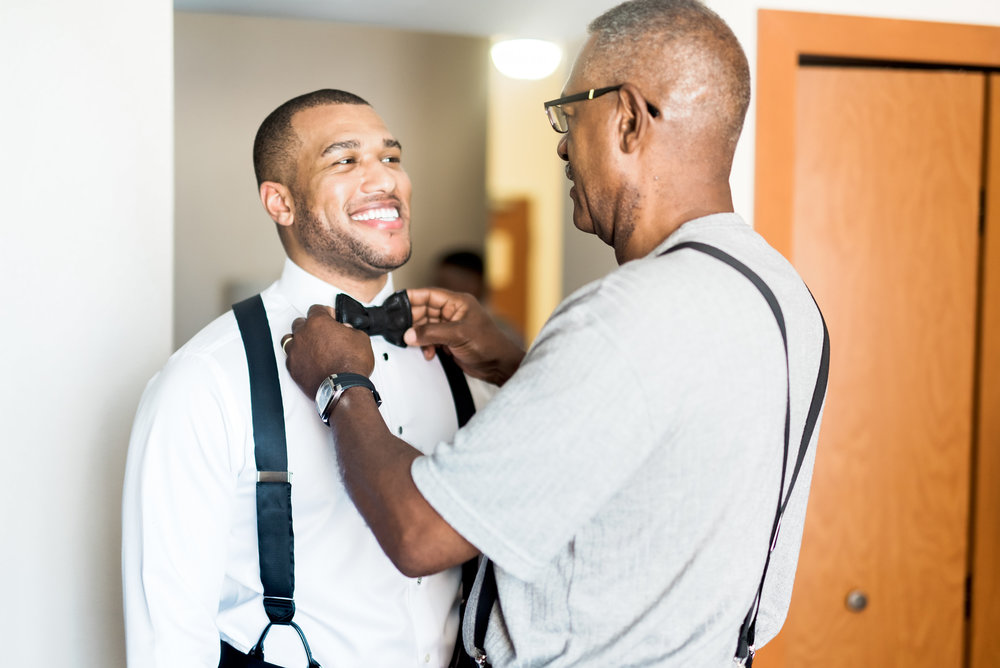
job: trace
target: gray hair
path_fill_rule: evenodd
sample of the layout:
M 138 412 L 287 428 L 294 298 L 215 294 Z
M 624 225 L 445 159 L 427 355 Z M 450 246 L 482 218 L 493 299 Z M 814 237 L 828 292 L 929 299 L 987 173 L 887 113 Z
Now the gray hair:
M 588 30 L 594 39 L 592 55 L 586 66 L 588 71 L 601 73 L 610 79 L 594 85 L 612 85 L 626 82 L 654 81 L 659 84 L 667 84 L 675 91 L 702 87 L 711 91 L 703 99 L 702 115 L 717 124 L 733 148 L 738 140 L 750 99 L 750 74 L 746 56 L 733 32 L 721 17 L 697 0 L 630 0 L 613 8 L 590 23 Z

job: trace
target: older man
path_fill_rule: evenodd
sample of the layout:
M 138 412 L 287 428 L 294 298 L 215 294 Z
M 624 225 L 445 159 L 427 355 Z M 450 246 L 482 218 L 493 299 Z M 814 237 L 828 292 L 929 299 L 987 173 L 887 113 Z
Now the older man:
M 485 596 L 494 577 L 500 604 L 492 607 L 484 645 L 469 649 L 495 666 L 726 666 L 775 635 L 787 611 L 798 554 L 825 385 L 821 373 L 828 348 L 820 312 L 794 269 L 733 212 L 728 176 L 749 99 L 749 71 L 744 53 L 726 23 L 696 0 L 635 0 L 616 7 L 594 21 L 561 97 L 545 104 L 573 188 L 574 224 L 612 246 L 620 268 L 569 297 L 555 311 L 526 356 L 503 339 L 471 299 L 439 290 L 410 291 L 417 327 L 406 335 L 412 345 L 444 344 L 467 372 L 503 385 L 495 400 L 448 443 L 426 456 L 394 438 L 381 424 L 370 392 L 353 389 L 344 394 L 329 418 L 352 498 L 395 563 L 412 576 L 455 565 L 479 549 L 495 564 L 481 571 Z M 309 396 L 327 373 L 368 373 L 373 359 L 366 337 L 336 324 L 327 309 L 311 308 L 309 319 L 293 322 L 288 369 Z M 757 595 L 767 559 L 770 563 L 756 622 Z M 779 498 L 785 513 L 778 531 Z
M 274 110 L 260 126 L 254 146 L 254 165 L 262 204 L 274 222 L 288 258 L 280 279 L 262 293 L 263 327 L 226 313 L 177 351 L 147 388 L 138 411 L 130 444 L 123 499 L 123 574 L 128 661 L 131 666 L 220 666 L 220 639 L 224 666 L 306 666 L 306 639 L 314 657 L 322 666 L 445 666 L 456 639 L 459 574 L 453 569 L 411 578 L 401 575 L 392 565 L 346 495 L 327 428 L 317 420 L 314 402 L 300 393 L 280 364 L 271 384 L 259 374 L 252 384 L 241 332 L 256 334 L 264 367 L 283 357 L 278 338 L 292 320 L 314 303 L 330 303 L 346 294 L 367 305 L 381 304 L 395 292 L 390 272 L 410 258 L 410 181 L 401 163 L 401 145 L 369 104 L 355 94 L 324 89 L 292 99 Z M 452 436 L 458 425 L 449 379 L 439 363 L 427 361 L 418 350 L 399 347 L 401 332 L 375 334 L 370 344 L 379 354 L 372 375 L 385 402 L 384 426 L 424 453 Z M 268 435 L 284 427 L 288 464 L 276 469 Z M 276 415 L 258 419 L 259 397 L 277 395 Z M 247 655 L 263 637 L 262 650 Z

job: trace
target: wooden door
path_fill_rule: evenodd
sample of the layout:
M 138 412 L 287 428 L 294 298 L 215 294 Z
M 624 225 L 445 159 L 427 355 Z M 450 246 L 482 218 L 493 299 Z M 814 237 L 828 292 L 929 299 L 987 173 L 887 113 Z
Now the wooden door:
M 834 346 L 829 389 L 798 573 L 788 620 L 775 644 L 761 652 L 760 665 L 826 666 L 833 657 L 840 666 L 960 667 L 963 657 L 978 280 L 979 198 L 983 146 L 984 74 L 859 68 L 801 67 L 798 76 L 792 258 L 824 309 Z
M 486 261 L 488 297 L 491 310 L 506 325 L 514 329 L 517 337 L 523 337 L 527 329 L 529 290 L 528 261 L 530 240 L 529 229 L 529 200 L 521 198 L 493 203 L 490 214 L 490 222 L 486 242 Z
M 1000 92 L 1000 27 L 759 10 L 758 19 L 755 227 L 811 281 L 831 323 L 835 368 L 819 446 L 814 487 L 789 619 L 779 637 L 760 652 L 757 666 L 857 665 L 962 666 L 985 668 L 1000 666 L 1000 469 Z M 874 75 L 879 64 L 903 66 L 890 74 L 921 75 L 911 79 L 837 81 L 841 74 L 807 67 L 834 62 Z M 966 222 L 976 207 L 960 196 L 954 212 L 941 209 L 949 183 L 961 192 L 964 181 L 980 202 L 978 224 Z M 985 89 L 978 127 L 962 122 L 975 94 L 960 78 L 973 77 Z M 856 588 L 868 594 L 868 605 L 861 613 L 846 610 L 846 594 Z M 914 299 L 908 290 L 887 291 L 884 284 L 901 278 L 913 288 L 928 291 L 929 299 Z M 866 228 L 856 224 L 878 191 L 890 205 L 876 205 Z M 941 156 L 929 162 L 914 149 L 946 145 Z M 945 455 L 952 450 L 966 449 L 966 470 Z M 968 274 L 972 273 L 972 331 L 967 327 Z M 968 147 L 979 143 L 979 167 L 968 167 Z M 970 580 L 955 576 L 962 553 Z M 834 109 L 820 124 L 801 118 L 803 112 L 821 116 Z M 925 208 L 939 217 L 935 228 L 922 220 Z M 906 447 L 894 443 L 888 432 L 898 427 Z M 971 376 L 971 388 L 953 386 L 963 374 Z M 930 248 L 936 252 L 927 265 L 918 260 Z M 892 174 L 900 174 L 909 186 L 892 183 Z M 886 373 L 900 373 L 897 383 L 885 382 Z M 954 499 L 967 489 L 964 509 Z M 929 276 L 945 276 L 943 283 L 930 283 Z M 957 541 L 950 548 L 937 538 Z M 881 456 L 886 447 L 897 456 Z

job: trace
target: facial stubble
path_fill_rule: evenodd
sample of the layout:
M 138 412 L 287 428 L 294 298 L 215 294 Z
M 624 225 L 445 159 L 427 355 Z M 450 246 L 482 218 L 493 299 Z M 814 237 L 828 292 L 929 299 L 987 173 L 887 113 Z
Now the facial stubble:
M 358 279 L 367 280 L 377 278 L 404 265 L 412 255 L 412 242 L 409 238 L 404 258 L 395 258 L 374 248 L 363 239 L 325 224 L 317 217 L 307 203 L 296 215 L 295 225 L 298 229 L 299 242 L 306 253 L 325 266 L 335 272 Z M 292 198 L 296 201 L 306 202 L 305 198 L 298 197 L 294 192 Z M 408 235 L 408 231 L 399 231 Z

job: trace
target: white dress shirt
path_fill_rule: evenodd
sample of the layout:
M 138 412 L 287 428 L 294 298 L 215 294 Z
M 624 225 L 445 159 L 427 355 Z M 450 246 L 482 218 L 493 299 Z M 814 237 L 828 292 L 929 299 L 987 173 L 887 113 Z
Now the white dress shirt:
M 216 319 L 174 354 L 144 391 L 131 435 L 123 494 L 123 580 L 128 663 L 132 666 L 218 666 L 221 638 L 243 652 L 250 650 L 266 625 L 258 560 L 255 497 L 256 472 L 246 357 L 232 311 Z M 281 278 L 262 293 L 277 357 L 287 435 L 288 464 L 292 477 L 296 622 L 304 631 L 316 659 L 326 668 L 370 666 L 445 666 L 456 638 L 459 569 L 413 580 L 400 574 L 384 554 L 341 484 L 331 433 L 317 415 L 313 398 L 305 396 L 286 372 L 279 340 L 313 303 L 333 304 L 338 290 L 286 260 Z M 399 348 L 376 336 L 371 341 L 376 360 L 372 379 L 383 400 L 381 412 L 390 430 L 425 453 L 451 438 L 458 425 L 449 385 L 438 360 L 426 361 L 418 348 Z M 301 641 L 290 626 L 274 626 L 265 643 L 265 661 L 283 666 L 305 666 Z M 469 381 L 478 406 L 490 393 L 482 384 Z M 371 304 L 379 304 L 394 291 L 392 277 Z

